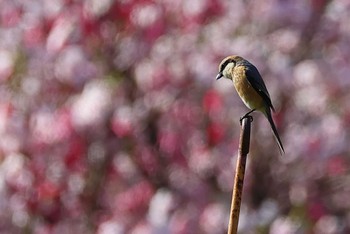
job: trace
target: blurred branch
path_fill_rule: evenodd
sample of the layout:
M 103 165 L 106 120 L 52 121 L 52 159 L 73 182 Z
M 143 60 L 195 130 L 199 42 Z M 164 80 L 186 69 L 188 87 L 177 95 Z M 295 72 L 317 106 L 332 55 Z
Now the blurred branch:
M 312 13 L 311 11 L 309 19 L 305 24 L 305 25 L 300 34 L 301 36 L 300 40 L 299 45 L 292 55 L 292 58 L 295 64 L 304 59 L 309 55 L 312 54 L 312 45 L 311 47 L 312 40 L 315 34 L 318 30 L 321 23 L 321 19 L 327 6 L 331 1 L 329 0 L 315 0 L 311 1 L 311 7 Z
M 96 215 L 101 208 L 101 204 L 100 202 L 101 196 L 104 192 L 105 182 L 107 173 L 114 155 L 117 150 L 119 145 L 118 140 L 114 135 L 110 128 L 108 128 L 112 114 L 112 112 L 106 115 L 104 123 L 107 126 L 104 128 L 99 128 L 100 133 L 89 132 L 86 136 L 87 140 L 90 146 L 95 143 L 100 144 L 104 148 L 96 152 L 93 159 L 88 158 L 88 165 L 87 182 L 83 194 L 83 200 L 85 209 L 85 213 L 88 218 L 87 223 L 91 230 L 97 230 Z M 101 129 L 106 129 L 106 131 L 102 133 Z

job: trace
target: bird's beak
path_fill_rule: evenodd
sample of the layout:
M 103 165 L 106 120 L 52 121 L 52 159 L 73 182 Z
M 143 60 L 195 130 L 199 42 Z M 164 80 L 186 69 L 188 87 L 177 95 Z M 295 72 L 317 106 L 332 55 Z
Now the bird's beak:
M 220 71 L 220 73 L 218 73 L 217 77 L 216 75 L 216 80 L 218 80 L 223 77 L 223 75 Z

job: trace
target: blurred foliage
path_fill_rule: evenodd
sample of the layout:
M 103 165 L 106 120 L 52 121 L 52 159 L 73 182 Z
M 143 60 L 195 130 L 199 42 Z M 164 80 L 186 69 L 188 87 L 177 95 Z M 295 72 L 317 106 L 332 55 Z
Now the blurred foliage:
M 349 149 L 350 135 L 349 72 L 350 2 L 345 0 L 333 1 L 322 0 L 294 1 L 289 0 L 253 1 L 196 0 L 190 1 L 125 0 L 49 1 L 2 0 L 0 7 L 0 233 L 226 233 L 239 133 L 239 119 L 247 110 L 237 96 L 230 81 L 215 81 L 218 65 L 223 57 L 233 54 L 241 55 L 256 65 L 261 72 L 277 110 L 274 117 L 286 150 L 285 156 L 280 157 L 267 121 L 259 114 L 254 114 L 251 148 L 245 186 L 239 229 L 241 233 L 350 233 Z

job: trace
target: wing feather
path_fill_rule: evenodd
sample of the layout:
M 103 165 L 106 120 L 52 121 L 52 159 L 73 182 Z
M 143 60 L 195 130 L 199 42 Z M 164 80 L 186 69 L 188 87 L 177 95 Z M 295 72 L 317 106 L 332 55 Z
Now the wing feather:
M 249 63 L 250 64 L 246 64 L 246 69 L 245 71 L 248 81 L 251 85 L 261 96 L 269 107 L 274 111 L 274 108 L 271 101 L 270 96 L 268 92 L 264 82 L 259 72 L 255 66 Z

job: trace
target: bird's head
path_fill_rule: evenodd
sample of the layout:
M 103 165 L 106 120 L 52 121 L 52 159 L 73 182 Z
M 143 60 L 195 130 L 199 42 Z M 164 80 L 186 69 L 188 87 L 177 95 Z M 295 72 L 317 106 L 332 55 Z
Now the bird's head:
M 233 70 L 236 66 L 237 65 L 244 61 L 244 60 L 242 57 L 234 55 L 226 57 L 222 60 L 219 66 L 219 72 L 217 76 L 216 75 L 216 80 L 217 80 L 223 77 L 227 78 L 232 80 L 232 72 Z

